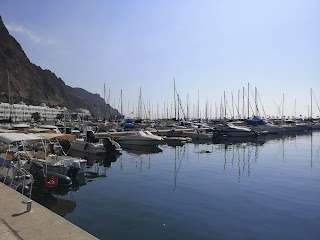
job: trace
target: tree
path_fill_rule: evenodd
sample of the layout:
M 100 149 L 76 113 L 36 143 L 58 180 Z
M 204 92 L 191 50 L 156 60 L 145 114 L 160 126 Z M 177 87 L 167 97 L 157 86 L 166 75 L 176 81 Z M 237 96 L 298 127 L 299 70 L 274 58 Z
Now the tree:
M 39 112 L 35 112 L 31 114 L 31 116 L 35 122 L 38 122 L 41 118 L 40 113 Z

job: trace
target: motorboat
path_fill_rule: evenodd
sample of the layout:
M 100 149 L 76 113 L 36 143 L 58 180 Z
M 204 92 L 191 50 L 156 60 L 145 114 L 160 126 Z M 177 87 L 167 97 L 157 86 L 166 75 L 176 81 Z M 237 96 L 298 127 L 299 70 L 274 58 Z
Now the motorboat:
M 32 162 L 38 162 L 45 166 L 45 172 L 50 171 L 58 173 L 64 175 L 73 177 L 84 172 L 86 164 L 86 160 L 68 156 L 62 151 L 58 151 L 57 143 L 52 143 L 52 139 L 61 137 L 65 134 L 46 134 L 46 135 L 15 133 L 0 133 L 0 141 L 4 144 L 3 149 L 4 150 L 12 152 L 17 160 L 23 164 L 23 168 L 29 170 Z
M 60 185 L 70 185 L 73 183 L 69 177 L 60 174 L 47 171 L 45 172 L 42 164 L 38 162 L 33 160 L 28 153 L 33 151 L 23 151 L 20 144 L 25 141 L 32 141 L 32 142 L 41 140 L 41 136 L 19 133 L 1 133 L 0 136 L 1 145 L 0 150 L 0 182 L 2 182 L 23 194 L 31 197 L 32 186 L 34 182 L 41 186 L 49 188 L 53 188 L 58 186 L 58 180 Z
M 122 145 L 122 144 L 127 145 L 139 145 L 150 146 L 154 146 L 158 145 L 164 141 L 162 137 L 157 136 L 148 131 L 145 131 L 142 130 L 138 131 L 133 131 L 127 132 L 125 136 L 120 136 L 116 141 Z
M 0 155 L 0 182 L 10 187 L 24 195 L 31 197 L 32 186 L 33 182 L 33 175 L 19 165 L 12 161 L 13 159 L 13 155 L 8 152 L 2 152 Z
M 111 152 L 121 152 L 121 146 L 115 141 L 108 137 L 103 139 L 96 138 L 94 135 L 93 131 L 89 130 L 87 132 L 86 130 L 86 134 L 85 138 L 80 139 L 80 138 L 76 139 L 72 142 L 71 149 L 73 151 L 77 151 L 86 153 L 91 154 L 103 154 Z
M 231 123 L 226 123 L 228 124 L 222 124 L 216 125 L 216 129 L 220 130 L 223 133 L 228 137 L 251 137 L 259 135 L 253 130 L 247 127 L 241 126 L 237 126 Z
M 247 119 L 246 121 L 247 125 L 255 131 L 259 133 L 261 132 L 269 134 L 279 134 L 283 133 L 284 130 L 282 126 L 270 123 L 269 122 L 262 119 L 256 118 L 252 118 L 254 119 Z

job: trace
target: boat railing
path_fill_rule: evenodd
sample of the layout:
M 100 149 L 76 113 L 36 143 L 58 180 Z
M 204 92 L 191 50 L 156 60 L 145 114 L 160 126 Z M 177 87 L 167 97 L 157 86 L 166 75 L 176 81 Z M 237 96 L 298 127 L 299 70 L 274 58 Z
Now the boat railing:
M 25 194 L 25 189 L 27 185 L 27 182 L 31 182 L 30 188 L 30 192 L 27 195 L 31 198 L 32 189 L 33 181 L 33 176 L 29 172 L 22 168 L 17 168 L 15 171 L 14 178 L 13 176 L 9 176 L 9 168 L 8 170 L 6 174 L 7 175 L 4 175 L 1 182 L 8 186 L 17 191 L 20 186 L 23 188 L 21 188 L 21 192 L 24 196 Z
M 24 195 L 25 188 L 27 184 L 26 183 L 28 180 L 29 182 L 31 177 L 30 191 L 28 195 L 29 195 L 30 199 L 31 198 L 33 183 L 33 175 L 23 168 L 18 168 L 16 174 L 16 178 L 20 178 L 18 180 L 19 183 L 15 190 L 20 186 L 18 185 L 22 185 L 22 192 L 20 192 Z

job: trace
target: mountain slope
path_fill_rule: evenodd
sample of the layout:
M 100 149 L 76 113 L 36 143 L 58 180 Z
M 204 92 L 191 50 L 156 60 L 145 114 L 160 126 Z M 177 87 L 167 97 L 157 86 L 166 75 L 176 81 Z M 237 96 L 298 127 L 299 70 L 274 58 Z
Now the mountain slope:
M 105 104 L 105 101 L 97 94 L 93 94 L 81 88 L 73 88 L 65 84 L 65 83 L 62 79 L 57 77 L 54 73 L 49 70 L 44 70 L 30 62 L 19 43 L 10 35 L 0 16 L 0 102 L 9 102 L 9 90 L 10 90 L 12 102 L 17 103 L 22 101 L 27 104 L 34 105 L 38 105 L 41 103 L 45 103 L 49 106 L 54 106 L 67 107 L 68 109 L 83 108 L 87 108 L 93 115 L 103 117 L 106 115 L 121 115 L 118 111 Z

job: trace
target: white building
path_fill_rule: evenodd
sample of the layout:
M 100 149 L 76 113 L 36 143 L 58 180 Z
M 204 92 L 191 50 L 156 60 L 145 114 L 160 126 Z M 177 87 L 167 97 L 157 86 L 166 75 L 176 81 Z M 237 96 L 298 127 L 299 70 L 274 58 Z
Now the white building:
M 31 117 L 33 113 L 37 112 L 41 115 L 41 120 L 52 120 L 56 119 L 57 115 L 60 114 L 64 113 L 67 109 L 65 108 L 61 108 L 58 106 L 54 108 L 47 107 L 44 103 L 39 106 L 26 105 L 26 104 L 22 102 L 18 104 L 0 103 L 0 119 L 9 119 L 11 115 L 11 120 L 15 122 L 26 121 L 31 121 L 33 117 Z

